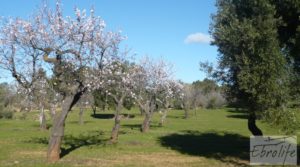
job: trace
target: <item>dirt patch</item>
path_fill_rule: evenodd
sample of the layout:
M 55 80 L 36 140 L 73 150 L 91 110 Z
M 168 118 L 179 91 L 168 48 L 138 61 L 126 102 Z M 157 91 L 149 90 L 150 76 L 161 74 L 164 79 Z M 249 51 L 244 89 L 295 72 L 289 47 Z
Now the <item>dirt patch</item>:
M 232 158 L 232 163 L 217 161 L 211 160 L 204 157 L 200 157 L 184 155 L 175 153 L 152 153 L 148 154 L 132 154 L 128 155 L 124 154 L 103 159 L 94 158 L 90 158 L 82 160 L 75 160 L 76 162 L 75 164 L 73 160 L 67 160 L 71 163 L 76 166 L 98 166 L 100 165 L 104 167 L 119 166 L 134 166 L 138 167 L 142 166 L 149 167 L 169 167 L 196 166 L 234 166 L 247 166 L 248 162 L 239 161 L 239 163 L 236 163 L 236 158 L 234 161 Z
M 10 141 L 0 140 L 0 145 L 5 145 L 12 144 Z

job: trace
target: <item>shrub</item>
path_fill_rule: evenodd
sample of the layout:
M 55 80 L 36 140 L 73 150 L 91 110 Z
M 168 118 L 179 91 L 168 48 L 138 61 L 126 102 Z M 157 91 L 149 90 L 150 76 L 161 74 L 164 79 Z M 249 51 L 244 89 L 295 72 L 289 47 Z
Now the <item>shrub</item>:
M 27 112 L 22 112 L 21 116 L 18 118 L 21 120 L 26 120 L 27 114 Z
M 12 119 L 13 117 L 13 111 L 8 109 L 2 109 L 0 112 L 0 118 L 8 119 Z
M 211 109 L 223 107 L 226 103 L 226 101 L 224 97 L 218 92 L 212 92 L 212 93 L 208 95 L 207 100 L 207 107 L 205 108 Z
M 294 134 L 299 125 L 299 123 L 296 118 L 294 110 L 283 108 L 278 108 L 276 109 L 271 109 L 267 110 L 263 116 L 263 118 L 264 120 L 272 125 L 276 126 L 280 129 L 279 130 L 287 134 Z

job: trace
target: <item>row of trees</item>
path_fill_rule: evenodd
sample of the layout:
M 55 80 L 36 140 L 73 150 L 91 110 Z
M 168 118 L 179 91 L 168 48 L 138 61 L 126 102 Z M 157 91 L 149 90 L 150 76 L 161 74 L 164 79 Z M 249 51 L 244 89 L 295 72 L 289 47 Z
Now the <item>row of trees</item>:
M 219 55 L 218 67 L 214 69 L 208 64 L 201 64 L 210 75 L 209 76 L 218 81 L 224 86 L 229 102 L 233 102 L 244 109 L 249 113 L 248 126 L 253 135 L 262 135 L 262 131 L 256 126 L 255 122 L 257 117 L 262 117 L 269 122 L 281 125 L 286 132 L 292 132 L 297 127 L 295 117 L 291 110 L 289 110 L 288 102 L 299 102 L 300 78 L 300 58 L 299 54 L 300 42 L 300 1 L 288 0 L 283 1 L 279 0 L 217 0 L 217 12 L 213 17 L 213 21 L 211 27 L 211 34 L 214 40 L 212 44 L 218 47 Z
M 222 87 L 218 85 L 217 84 L 214 80 L 206 79 L 202 80 L 204 81 L 196 81 L 191 84 L 183 84 L 183 91 L 184 95 L 182 99 L 178 99 L 174 102 L 175 108 L 177 108 L 184 109 L 185 113 L 185 117 L 188 118 L 189 116 L 189 110 L 194 110 L 200 108 L 205 108 L 209 109 L 218 108 L 225 106 L 227 102 L 226 101 L 224 97 L 224 91 Z
M 0 38 L 0 65 L 2 69 L 10 72 L 17 82 L 21 92 L 29 98 L 34 99 L 39 102 L 41 113 L 41 122 L 45 123 L 45 102 L 48 101 L 51 105 L 51 111 L 53 118 L 53 123 L 48 147 L 47 158 L 49 162 L 54 162 L 60 159 L 60 149 L 64 133 L 65 121 L 69 113 L 75 104 L 87 93 L 98 91 L 113 99 L 116 107 L 115 116 L 115 123 L 112 131 L 111 140 L 113 143 L 117 140 L 123 106 L 125 99 L 132 99 L 140 108 L 145 114 L 145 118 L 142 124 L 141 128 L 144 133 L 149 130 L 152 116 L 158 103 L 162 104 L 167 111 L 169 101 L 175 96 L 181 96 L 182 85 L 173 79 L 170 66 L 163 61 L 155 61 L 148 58 L 144 58 L 138 62 L 130 62 L 126 52 L 121 54 L 119 47 L 120 43 L 125 38 L 118 32 L 106 31 L 104 21 L 99 17 L 94 15 L 94 10 L 90 10 L 90 15 L 86 15 L 86 11 L 75 10 L 75 18 L 63 17 L 61 4 L 58 0 L 55 10 L 52 10 L 45 5 L 33 16 L 29 20 L 8 18 L 1 19 Z M 55 111 L 58 103 L 61 105 L 61 111 Z
M 14 101 L 16 101 L 15 93 L 13 93 L 11 85 L 10 85 L 6 83 L 0 83 L 0 118 L 12 118 L 13 114 L 12 116 L 13 105 L 12 105 Z

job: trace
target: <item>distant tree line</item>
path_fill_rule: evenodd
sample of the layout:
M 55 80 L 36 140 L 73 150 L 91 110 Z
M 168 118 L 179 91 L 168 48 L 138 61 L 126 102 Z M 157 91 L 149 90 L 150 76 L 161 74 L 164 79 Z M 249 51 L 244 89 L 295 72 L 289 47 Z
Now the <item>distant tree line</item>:
M 183 92 L 184 96 L 181 99 L 177 98 L 172 105 L 173 105 L 173 107 L 177 109 L 181 109 L 185 110 L 185 117 L 188 118 L 189 116 L 189 111 L 191 110 L 195 110 L 201 108 L 208 109 L 212 109 L 224 107 L 227 103 L 225 99 L 224 92 L 223 88 L 217 84 L 214 80 L 211 80 L 206 78 L 202 81 L 198 80 L 199 81 L 195 81 L 191 84 L 184 83 Z

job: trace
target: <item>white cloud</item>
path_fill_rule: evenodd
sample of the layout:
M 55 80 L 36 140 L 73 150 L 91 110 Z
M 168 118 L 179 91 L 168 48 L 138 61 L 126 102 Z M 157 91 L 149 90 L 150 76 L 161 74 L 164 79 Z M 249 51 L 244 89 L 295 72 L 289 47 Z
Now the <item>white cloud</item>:
M 184 43 L 188 44 L 195 43 L 201 43 L 208 44 L 212 41 L 214 40 L 209 36 L 209 35 L 201 33 L 196 33 L 188 35 L 184 41 Z

